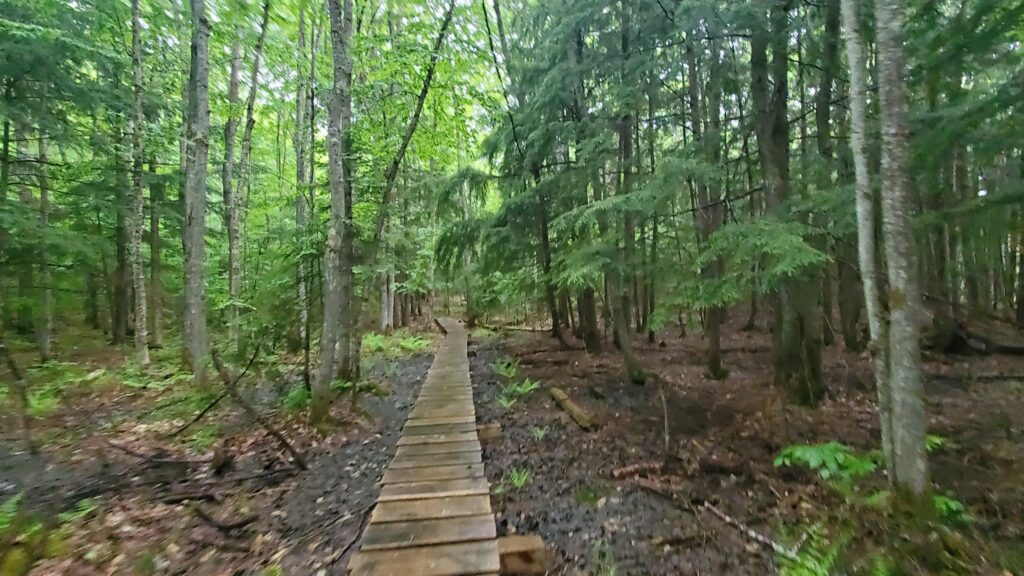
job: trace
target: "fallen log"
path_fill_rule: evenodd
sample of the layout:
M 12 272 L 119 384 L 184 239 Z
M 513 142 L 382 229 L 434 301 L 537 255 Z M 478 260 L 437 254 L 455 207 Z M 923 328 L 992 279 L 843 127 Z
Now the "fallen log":
M 570 399 L 566 393 L 560 389 L 552 387 L 549 392 L 561 408 L 570 415 L 577 424 L 583 429 L 588 431 L 595 428 L 594 422 L 589 414 L 582 408 Z

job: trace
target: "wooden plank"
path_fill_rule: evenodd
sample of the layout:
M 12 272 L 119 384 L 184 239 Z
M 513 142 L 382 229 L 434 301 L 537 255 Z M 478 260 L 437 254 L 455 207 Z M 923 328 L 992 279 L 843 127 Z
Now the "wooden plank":
M 480 478 L 484 476 L 483 465 L 479 463 L 469 464 L 423 467 L 407 468 L 397 468 L 391 467 L 384 473 L 381 484 L 409 483 L 416 482 L 475 478 Z
M 407 424 L 402 431 L 402 435 L 441 434 L 447 433 L 468 432 L 476 431 L 478 428 L 476 423 L 466 422 L 461 423 L 426 425 L 418 425 L 410 426 Z
M 403 435 L 396 444 L 400 447 L 409 445 L 432 444 L 440 443 L 472 441 L 477 440 L 477 434 L 474 430 L 473 432 L 462 432 L 438 434 Z
M 498 539 L 500 561 L 502 574 L 514 574 L 522 576 L 530 575 L 541 576 L 547 573 L 547 566 L 550 560 L 548 551 L 539 535 L 510 535 Z
M 473 416 L 459 416 L 449 417 L 427 418 L 409 418 L 406 424 L 406 427 L 413 426 L 432 425 L 439 424 L 451 424 L 456 423 L 471 422 L 476 423 L 475 415 Z
M 460 452 L 456 453 L 396 457 L 389 466 L 389 470 L 441 466 L 448 466 L 474 464 L 479 464 L 482 460 L 480 452 Z
M 371 523 L 380 523 L 449 518 L 457 518 L 487 514 L 491 512 L 489 496 L 483 495 L 470 496 L 384 502 L 379 502 L 375 507 L 370 518 Z
M 399 447 L 396 453 L 397 457 L 455 453 L 462 452 L 481 452 L 481 447 L 479 441 L 475 440 L 471 441 L 442 443 L 438 444 L 412 445 Z
M 403 522 L 370 524 L 363 535 L 360 546 L 361 551 L 407 548 L 411 547 L 495 539 L 496 535 L 496 527 L 493 515 L 487 515 Z
M 394 484 L 383 485 L 377 502 L 450 497 L 459 496 L 484 495 L 489 494 L 489 485 L 486 478 L 465 479 Z
M 354 576 L 464 576 L 498 572 L 500 568 L 498 553 L 498 545 L 496 539 L 478 542 L 451 544 L 407 549 L 360 552 L 353 557 L 349 565 L 351 572 Z
M 435 418 L 475 416 L 475 408 L 471 405 L 466 406 L 446 406 L 418 407 L 414 408 L 410 415 L 410 418 L 421 419 L 433 419 Z

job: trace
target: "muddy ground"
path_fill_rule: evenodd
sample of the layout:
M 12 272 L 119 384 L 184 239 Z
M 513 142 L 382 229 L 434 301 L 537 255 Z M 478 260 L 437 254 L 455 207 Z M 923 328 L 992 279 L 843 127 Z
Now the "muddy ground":
M 878 426 L 868 357 L 831 346 L 824 362 L 829 397 L 815 410 L 791 407 L 770 386 L 768 335 L 732 331 L 724 343 L 728 378 L 717 382 L 705 377 L 702 344 L 698 338 L 656 340 L 656 344 L 639 343 L 638 354 L 665 382 L 638 386 L 626 381 L 617 354 L 588 355 L 581 350 L 565 350 L 545 334 L 518 335 L 497 348 L 480 346 L 473 362 L 478 418 L 502 423 L 505 438 L 487 444 L 484 454 L 490 481 L 507 489 L 492 497 L 503 533 L 539 533 L 555 550 L 554 574 L 737 575 L 774 573 L 776 556 L 767 548 L 702 506 L 706 501 L 732 519 L 786 546 L 798 539 L 800 524 L 836 497 L 807 471 L 773 467 L 774 458 L 786 445 L 838 441 L 866 451 L 878 446 Z M 947 440 L 930 461 L 938 492 L 961 498 L 974 518 L 978 537 L 1012 553 L 1024 536 L 1024 445 L 1024 360 L 1013 357 L 942 357 L 927 357 L 930 432 Z M 497 401 L 504 378 L 492 372 L 489 364 L 502 357 L 518 359 L 521 373 L 545 386 L 507 409 Z M 546 388 L 558 386 L 600 422 L 598 430 L 585 432 L 556 405 Z M 648 463 L 662 467 L 657 471 L 613 477 L 619 467 Z M 529 470 L 529 480 L 521 489 L 509 488 L 511 474 Z
M 500 534 L 539 533 L 554 553 L 550 574 L 624 575 L 766 574 L 775 571 L 775 556 L 763 545 L 701 506 L 706 502 L 737 522 L 781 543 L 793 541 L 792 528 L 835 497 L 807 471 L 773 467 L 774 456 L 786 445 L 837 440 L 865 450 L 877 445 L 877 428 L 868 358 L 830 347 L 824 365 L 830 396 L 814 411 L 788 406 L 770 386 L 768 335 L 736 331 L 725 338 L 727 379 L 713 382 L 703 374 L 703 346 L 698 338 L 666 338 L 653 344 L 638 343 L 638 353 L 663 383 L 639 386 L 626 382 L 615 350 L 596 355 L 561 347 L 546 335 L 516 332 L 500 337 L 472 337 L 470 359 L 479 422 L 502 424 L 503 438 L 485 442 L 484 457 Z M 163 400 L 143 393 L 108 393 L 69 400 L 69 409 L 41 424 L 39 434 L 53 438 L 40 457 L 24 453 L 6 418 L 0 443 L 0 501 L 30 486 L 26 498 L 36 510 L 67 511 L 86 496 L 98 503 L 95 512 L 74 521 L 57 557 L 38 563 L 31 574 L 176 574 L 325 575 L 342 574 L 402 425 L 432 358 L 423 356 L 376 362 L 369 376 L 388 393 L 382 397 L 363 395 L 356 410 L 344 399 L 335 404 L 335 416 L 344 424 L 322 436 L 279 410 L 281 385 L 256 387 L 255 401 L 306 455 L 310 470 L 296 473 L 279 447 L 228 405 L 211 414 L 227 429 L 224 451 L 238 456 L 226 473 L 214 474 L 205 460 L 218 452 L 194 452 L 163 440 L 167 429 L 181 423 L 139 424 L 139 415 Z M 948 439 L 931 460 L 938 489 L 963 499 L 984 538 L 1003 543 L 1024 541 L 1024 453 L 1024 361 L 1016 357 L 929 357 L 927 366 L 931 431 Z M 499 402 L 505 380 L 491 369 L 498 359 L 518 360 L 517 381 L 529 376 L 541 386 L 507 407 Z M 548 390 L 556 385 L 594 417 L 597 429 L 585 432 L 555 404 Z M 635 464 L 661 467 L 615 478 L 615 470 Z M 210 522 L 193 509 L 197 502 L 214 520 Z M 136 451 L 135 455 L 111 447 L 106 441 Z M 249 519 L 237 529 L 223 526 Z M 71 427 L 77 434 L 56 434 Z

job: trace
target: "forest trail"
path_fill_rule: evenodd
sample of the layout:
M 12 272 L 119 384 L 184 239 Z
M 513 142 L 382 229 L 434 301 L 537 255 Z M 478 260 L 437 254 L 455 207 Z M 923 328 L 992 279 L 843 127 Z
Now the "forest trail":
M 365 576 L 399 574 L 426 576 L 455 576 L 465 574 L 496 574 L 500 567 L 496 528 L 489 497 L 490 486 L 484 474 L 467 354 L 468 333 L 458 321 L 448 318 L 436 321 L 445 335 L 427 375 L 417 401 L 402 432 L 395 457 L 383 475 L 380 494 L 361 539 L 359 551 L 350 562 L 350 574 Z

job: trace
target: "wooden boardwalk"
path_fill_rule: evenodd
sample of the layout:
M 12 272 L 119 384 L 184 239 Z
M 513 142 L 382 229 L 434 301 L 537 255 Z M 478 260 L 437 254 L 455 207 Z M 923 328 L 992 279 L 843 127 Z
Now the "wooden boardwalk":
M 381 480 L 381 492 L 361 539 L 359 549 L 349 564 L 350 573 L 359 576 L 452 576 L 497 575 L 500 567 L 495 521 L 490 507 L 489 484 L 484 474 L 467 357 L 467 332 L 459 322 L 451 319 L 438 319 L 445 334 L 414 407 L 398 441 L 397 453 Z

